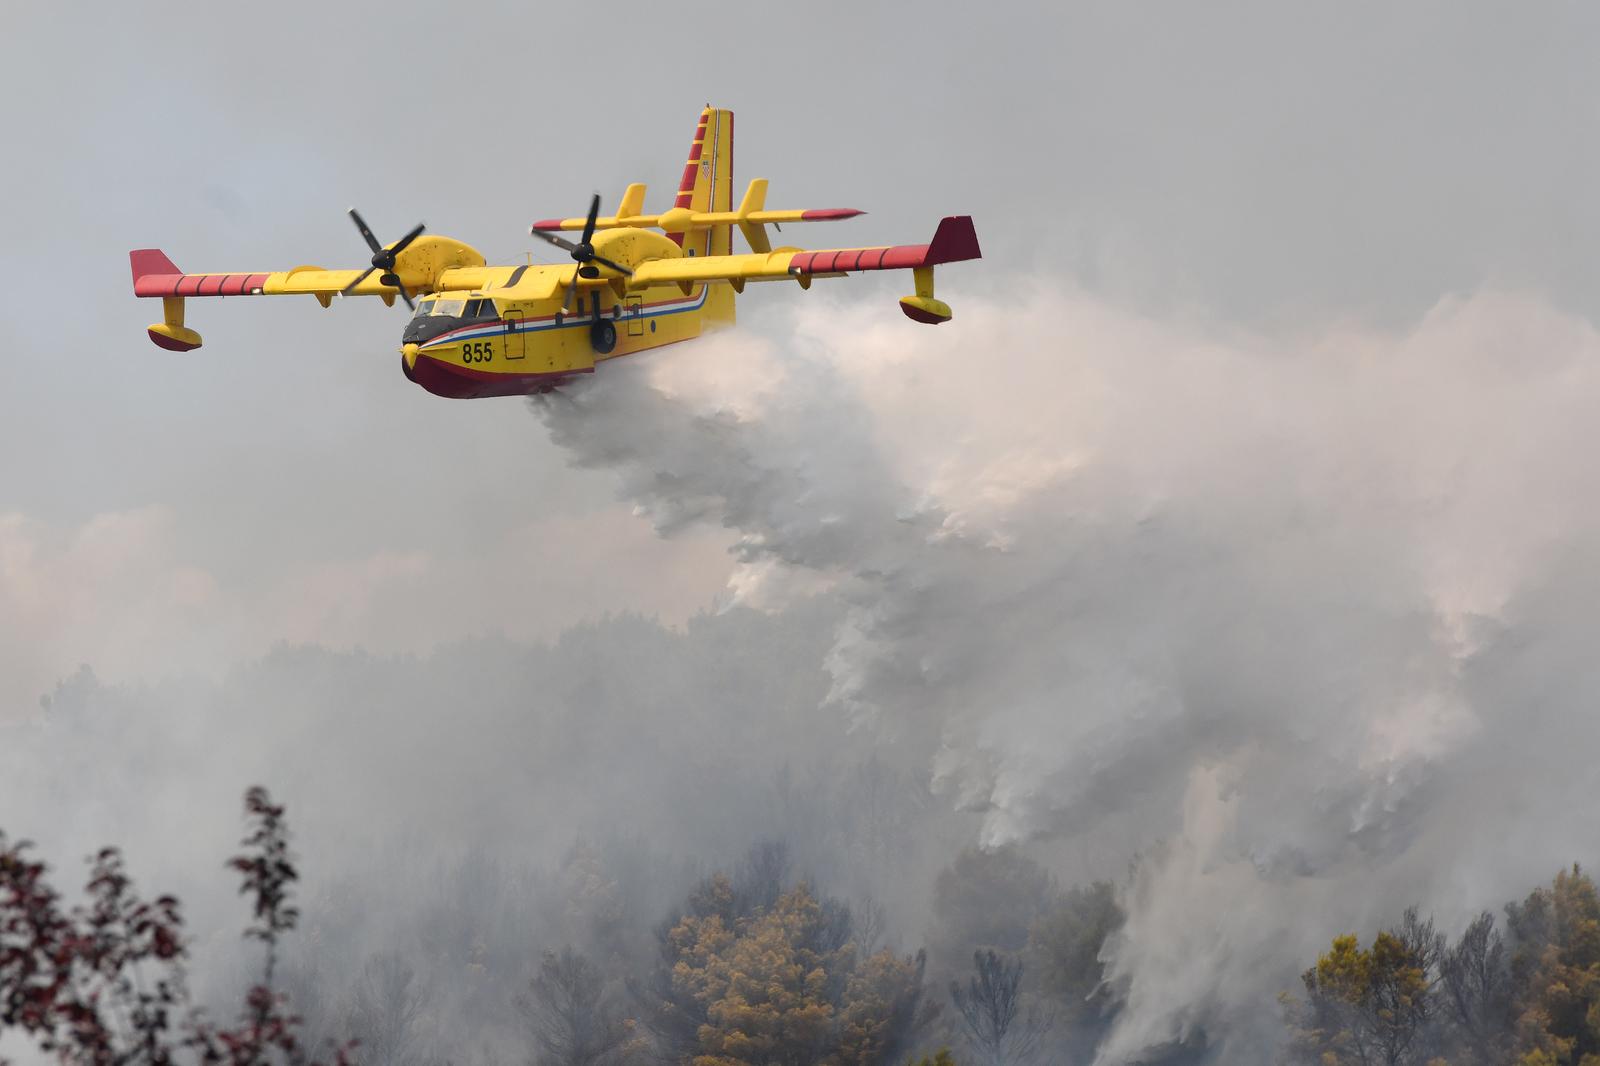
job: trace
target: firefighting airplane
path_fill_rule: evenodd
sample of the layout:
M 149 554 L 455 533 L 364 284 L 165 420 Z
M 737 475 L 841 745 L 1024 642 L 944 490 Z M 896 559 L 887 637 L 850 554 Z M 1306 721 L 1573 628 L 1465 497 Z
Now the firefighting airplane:
M 421 224 L 389 245 L 381 245 L 354 208 L 349 213 L 373 254 L 369 268 L 333 271 L 307 265 L 284 272 L 185 274 L 157 248 L 130 252 L 135 296 L 162 298 L 165 320 L 147 327 L 152 342 L 171 351 L 188 351 L 201 346 L 201 336 L 184 324 L 186 298 L 310 294 L 327 307 L 335 296 L 377 296 L 390 306 L 397 296 L 415 311 L 402 336 L 402 369 L 408 378 L 433 394 L 455 399 L 540 393 L 608 359 L 692 338 L 735 322 L 735 297 L 749 281 L 792 280 L 805 289 L 817 277 L 841 277 L 858 270 L 912 269 L 915 293 L 899 300 L 904 313 L 916 322 L 939 324 L 952 318 L 949 306 L 934 298 L 933 269 L 939 264 L 980 258 L 975 229 L 969 216 L 945 217 L 927 245 L 810 251 L 770 245 L 767 224 L 847 219 L 863 213 L 854 209 L 766 210 L 766 179 L 753 180 L 736 210 L 732 205 L 733 112 L 708 106 L 701 114 L 673 208 L 659 215 L 643 214 L 645 185 L 629 185 L 614 216 L 600 216 L 597 194 L 586 217 L 535 221 L 530 232 L 569 253 L 577 265 L 488 266 L 481 254 L 461 241 L 425 233 Z M 732 255 L 732 232 L 737 227 L 751 251 Z M 579 232 L 576 243 L 555 234 L 562 231 Z

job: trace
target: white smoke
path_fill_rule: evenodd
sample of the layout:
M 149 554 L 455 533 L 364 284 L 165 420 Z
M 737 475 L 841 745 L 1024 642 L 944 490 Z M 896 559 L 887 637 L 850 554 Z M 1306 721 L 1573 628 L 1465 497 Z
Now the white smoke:
M 208 572 L 183 558 L 173 543 L 174 516 L 169 508 L 151 507 L 96 515 L 74 529 L 62 530 L 17 513 L 0 513 L 0 723 L 20 708 L 31 710 L 56 680 L 73 672 L 83 660 L 82 651 L 91 647 L 107 672 L 127 673 L 159 657 L 168 669 L 195 668 L 216 654 L 216 582 Z
M 827 659 L 831 706 L 877 736 L 921 752 L 935 784 L 960 807 L 983 812 L 984 844 L 1041 836 L 1082 843 L 1104 876 L 1140 856 L 1125 898 L 1130 920 L 1107 959 L 1128 1000 L 1101 1060 L 1123 1063 L 1143 1047 L 1203 1031 L 1233 1061 L 1266 1060 L 1275 1039 L 1274 997 L 1334 934 L 1390 919 L 1413 900 L 1435 906 L 1447 927 L 1591 850 L 1597 838 L 1600 720 L 1588 702 L 1600 541 L 1594 413 L 1600 406 L 1600 342 L 1588 325 L 1527 296 L 1493 293 L 1444 300 L 1414 328 L 1396 333 L 1330 324 L 1298 336 L 1227 335 L 1198 323 L 1154 321 L 1075 293 L 1021 288 L 1005 299 L 959 303 L 955 323 L 937 330 L 911 326 L 880 307 L 811 306 L 790 318 L 782 341 L 742 331 L 615 364 L 533 407 L 577 464 L 618 471 L 626 496 L 667 535 L 707 521 L 737 531 L 733 600 L 775 610 L 793 590 L 829 587 L 849 606 Z
M 84 664 L 112 682 L 154 682 L 174 676 L 218 676 L 231 666 L 261 655 L 280 642 L 391 652 L 427 653 L 440 642 L 492 633 L 527 642 L 553 638 L 571 626 L 618 610 L 637 609 L 680 624 L 707 604 L 706 589 L 728 570 L 722 544 L 711 538 L 677 538 L 666 554 L 648 526 L 617 507 L 579 515 L 556 514 L 474 541 L 471 551 L 382 546 L 345 556 L 269 562 L 245 577 L 195 549 L 196 529 L 204 529 L 204 517 L 169 505 L 95 514 L 78 524 L 51 524 L 21 513 L 0 513 L 0 728 L 37 717 L 40 698 Z M 653 566 L 667 572 L 646 585 L 634 577 Z M 560 556 L 560 568 L 532 565 L 548 553 Z

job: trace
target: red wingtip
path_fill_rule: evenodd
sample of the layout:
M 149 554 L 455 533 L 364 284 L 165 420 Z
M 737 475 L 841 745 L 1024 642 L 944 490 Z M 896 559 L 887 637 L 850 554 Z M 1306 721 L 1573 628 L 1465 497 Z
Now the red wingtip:
M 802 212 L 802 221 L 841 220 L 856 217 L 866 212 L 858 209 L 842 208 L 832 208 L 830 209 L 810 209 Z
M 530 232 L 543 231 L 560 231 L 563 219 L 556 219 L 546 219 L 533 222 L 530 227 Z
M 136 286 L 141 277 L 148 275 L 179 275 L 183 272 L 159 249 L 138 249 L 129 252 L 133 280 Z

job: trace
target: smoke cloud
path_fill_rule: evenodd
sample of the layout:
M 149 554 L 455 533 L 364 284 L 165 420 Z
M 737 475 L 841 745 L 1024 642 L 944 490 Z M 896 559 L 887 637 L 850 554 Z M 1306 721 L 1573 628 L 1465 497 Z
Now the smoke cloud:
M 1230 334 L 1200 322 L 1154 321 L 1078 294 L 1022 288 L 1002 299 L 963 302 L 956 324 L 936 332 L 909 328 L 873 307 L 810 306 L 761 339 L 730 333 L 671 354 L 623 362 L 532 407 L 576 464 L 619 472 L 623 494 L 665 534 L 712 522 L 737 534 L 733 601 L 772 611 L 824 587 L 843 607 L 826 656 L 826 703 L 876 743 L 913 754 L 947 802 L 978 815 L 983 844 L 1043 839 L 1078 857 L 1082 876 L 1134 874 L 1124 893 L 1130 920 L 1105 957 L 1128 999 L 1100 1061 L 1126 1062 L 1145 1046 L 1202 1035 L 1230 1061 L 1265 1061 L 1277 1041 L 1273 997 L 1336 931 L 1370 927 L 1422 899 L 1449 928 L 1593 847 L 1600 816 L 1593 804 L 1600 725 L 1589 704 L 1598 539 L 1593 415 L 1600 398 L 1600 344 L 1590 326 L 1530 296 L 1495 291 L 1445 299 L 1410 329 L 1383 332 L 1332 322 L 1289 335 Z

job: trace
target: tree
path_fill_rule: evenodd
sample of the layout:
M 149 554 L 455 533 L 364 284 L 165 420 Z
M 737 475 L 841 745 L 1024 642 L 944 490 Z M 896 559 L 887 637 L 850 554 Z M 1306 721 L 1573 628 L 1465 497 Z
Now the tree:
M 1107 1029 L 1117 1007 L 1117 998 L 1107 985 L 1101 955 L 1107 939 L 1121 929 L 1126 917 L 1116 900 L 1113 886 L 1108 882 L 1098 882 L 1086 887 L 1075 887 L 1059 895 L 1030 931 L 1027 954 L 1038 993 L 1050 1002 L 1057 1024 L 1071 1045 L 1069 1055 L 1085 1058 Z
M 699 1028 L 701 1052 L 695 1066 L 734 1066 L 741 1063 L 773 1063 L 782 1066 L 810 1066 L 826 1057 L 835 1023 L 839 988 L 835 988 L 847 963 L 845 945 L 832 943 L 822 928 L 826 922 L 821 905 L 804 885 L 777 898 L 771 912 L 754 917 L 720 950 L 705 953 L 702 967 L 685 966 L 682 976 L 706 1008 L 706 1023 Z M 712 928 L 710 940 L 699 940 L 693 945 L 694 955 L 704 946 L 724 940 L 721 928 Z
M 1366 997 L 1360 1016 L 1377 1052 L 1377 1062 L 1390 1066 L 1419 1060 L 1424 1033 L 1437 1005 L 1433 992 L 1437 979 L 1438 944 L 1430 921 L 1418 924 L 1415 909 L 1409 909 L 1401 929 L 1382 932 L 1373 942 Z
M 626 915 L 619 884 L 605 869 L 598 850 L 586 841 L 578 840 L 570 849 L 562 865 L 560 881 L 564 906 L 562 916 L 563 939 L 571 939 L 592 949 L 602 961 L 622 959 L 626 953 L 625 939 Z
M 415 1029 L 429 1000 L 414 968 L 399 954 L 381 952 L 366 961 L 347 1008 L 346 1022 L 359 1041 L 365 1057 L 388 1066 L 409 1066 L 427 1061 L 427 1055 L 419 1051 L 420 1039 Z
M 1600 1066 L 1600 899 L 1593 880 L 1577 866 L 1558 874 L 1550 887 L 1537 889 L 1522 903 L 1507 906 L 1508 925 L 1515 945 L 1511 966 L 1515 986 L 1516 1046 L 1523 1066 Z
M 957 981 L 951 981 L 950 990 L 964 1034 L 980 1062 L 1001 1066 L 1028 1062 L 1038 1050 L 1041 1040 L 1050 1027 L 1050 1019 L 1031 1009 L 1018 1020 L 1022 1003 L 1021 986 L 1024 964 L 1019 960 L 1008 959 L 991 950 L 974 952 L 974 972 L 965 985 Z
M 679 917 L 660 931 L 660 956 L 652 983 L 640 993 L 663 1057 L 704 1066 L 771 1064 L 778 1066 L 877 1066 L 894 1061 L 932 1017 L 923 994 L 924 956 L 903 957 L 885 949 L 866 956 L 856 945 L 852 910 L 837 899 L 817 895 L 805 882 L 783 888 L 787 858 L 765 847 L 757 851 L 738 882 L 720 874 L 705 881 L 690 894 Z
M 251 899 L 254 919 L 244 934 L 265 944 L 261 982 L 249 990 L 233 1028 L 218 1027 L 189 1001 L 180 903 L 171 895 L 144 901 L 135 892 L 118 850 L 106 847 L 93 858 L 86 888 L 89 905 L 66 908 L 46 878 L 47 866 L 30 858 L 28 841 L 13 843 L 0 831 L 0 1032 L 15 1028 L 45 1052 L 67 1062 L 93 1064 L 142 1063 L 158 1066 L 181 1062 L 251 1066 L 277 1060 L 298 1066 L 315 1066 L 299 1036 L 300 1023 L 273 985 L 278 943 L 298 920 L 290 892 L 297 875 L 289 850 L 284 806 L 274 804 L 265 789 L 251 788 L 244 799 L 249 833 L 229 866 L 243 874 L 241 892 Z M 347 1065 L 352 1044 L 333 1048 L 333 1062 Z
M 1378 933 L 1369 949 L 1363 950 L 1356 935 L 1335 937 L 1328 951 L 1301 977 L 1308 998 L 1304 1004 L 1290 999 L 1288 1004 L 1293 1026 L 1292 1050 L 1303 1060 L 1330 1066 L 1353 1063 L 1363 1066 L 1395 1066 L 1426 1061 L 1434 1035 L 1429 1027 L 1438 1006 L 1435 988 L 1443 945 L 1431 922 L 1420 920 L 1414 907 L 1406 911 L 1401 926 Z
M 731 944 L 737 923 L 745 916 L 737 914 L 735 888 L 727 876 L 719 874 L 700 882 L 684 901 L 681 915 L 667 920 L 657 930 L 657 959 L 648 986 L 633 988 L 635 996 L 644 1005 L 647 1022 L 664 1059 L 684 1062 L 698 1051 L 699 1032 L 706 1019 L 706 1006 L 680 968 L 703 966 L 707 958 Z
M 855 967 L 848 980 L 839 1017 L 836 1058 L 840 1066 L 865 1066 L 892 1061 L 895 1053 L 908 1045 L 914 1035 L 925 1028 L 933 1019 L 936 1007 L 924 998 L 925 951 L 907 958 L 882 949 L 867 956 Z
M 1013 956 L 1022 952 L 1036 923 L 1049 913 L 1057 892 L 1051 874 L 1014 845 L 989 850 L 968 848 L 937 876 L 934 893 L 934 923 L 927 940 L 937 972 L 958 973 L 973 951 L 990 950 Z
M 1455 1059 L 1469 1057 L 1486 1066 L 1505 1061 L 1511 1025 L 1510 975 L 1504 942 L 1491 913 L 1484 912 L 1469 925 L 1455 945 L 1444 954 L 1440 965 L 1441 979 L 1448 1010 L 1462 1048 Z
M 522 1002 L 529 1014 L 538 1054 L 532 1059 L 532 1066 L 613 1066 L 626 1061 L 641 1050 L 634 1021 L 624 1017 L 598 969 L 584 956 L 566 947 L 559 953 L 547 952 L 543 957 L 538 975 L 531 982 L 529 997 Z

